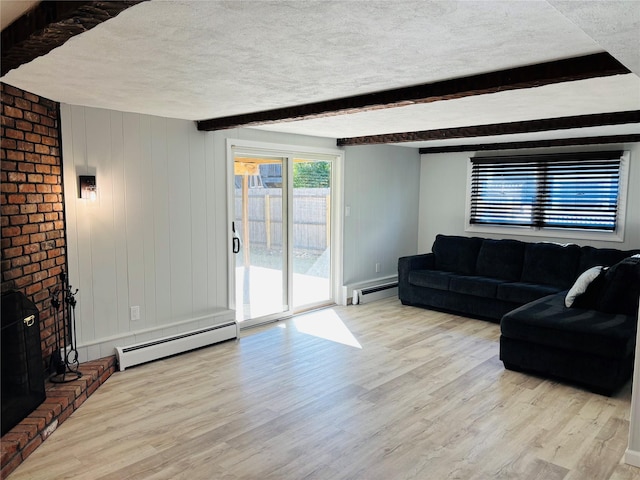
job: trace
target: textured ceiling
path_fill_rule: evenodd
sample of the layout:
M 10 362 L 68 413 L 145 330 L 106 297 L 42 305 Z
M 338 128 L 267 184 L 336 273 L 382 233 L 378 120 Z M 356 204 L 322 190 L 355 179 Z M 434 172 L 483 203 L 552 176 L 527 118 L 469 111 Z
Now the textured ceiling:
M 640 76 L 640 2 L 636 0 L 610 1 L 549 0 L 550 4 L 569 20 L 593 39 L 599 45 L 614 56 L 635 74 Z
M 40 58 L 9 72 L 2 81 L 64 103 L 196 120 L 254 112 L 454 78 L 605 51 L 609 52 L 635 73 L 447 101 L 265 126 L 265 129 L 335 138 L 593 113 L 640 109 L 640 3 L 635 1 L 362 1 L 350 0 L 328 1 L 167 1 L 155 0 L 134 6 Z

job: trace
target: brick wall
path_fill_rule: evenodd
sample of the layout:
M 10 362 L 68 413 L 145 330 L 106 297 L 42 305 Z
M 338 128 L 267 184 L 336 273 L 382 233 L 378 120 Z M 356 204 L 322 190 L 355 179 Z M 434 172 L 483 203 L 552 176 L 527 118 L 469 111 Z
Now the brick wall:
M 1 239 L 1 258 L 2 292 L 13 289 L 21 291 L 35 303 L 39 309 L 43 358 L 46 366 L 55 345 L 54 319 L 51 312 L 49 291 L 59 285 L 59 276 L 66 264 L 66 248 L 63 197 L 61 150 L 58 103 L 0 82 L 2 111 L 0 136 L 2 140 L 0 153 L 1 167 L 0 173 Z

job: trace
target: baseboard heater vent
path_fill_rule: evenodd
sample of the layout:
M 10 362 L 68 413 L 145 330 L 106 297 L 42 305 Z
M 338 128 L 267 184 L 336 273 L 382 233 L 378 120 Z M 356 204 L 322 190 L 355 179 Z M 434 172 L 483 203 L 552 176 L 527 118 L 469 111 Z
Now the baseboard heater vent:
M 237 338 L 238 334 L 237 324 L 233 321 L 213 326 L 161 338 L 124 347 L 115 347 L 120 371 L 128 367 L 148 362 L 227 340 Z
M 360 289 L 353 289 L 352 301 L 353 305 L 366 303 L 388 297 L 393 296 L 397 296 L 398 292 L 398 282 L 390 282 L 392 283 L 387 283 Z

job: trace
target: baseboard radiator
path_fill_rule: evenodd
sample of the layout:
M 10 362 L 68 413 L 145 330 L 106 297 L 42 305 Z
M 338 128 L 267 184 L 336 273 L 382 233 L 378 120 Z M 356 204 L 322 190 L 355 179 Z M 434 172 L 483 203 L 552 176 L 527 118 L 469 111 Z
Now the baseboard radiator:
M 169 356 L 178 354 L 238 337 L 238 329 L 235 320 L 221 324 L 173 335 L 150 341 L 138 343 L 124 347 L 115 347 L 120 371 L 128 367 L 148 362 Z
M 378 285 L 353 290 L 352 301 L 354 305 L 366 303 L 385 298 L 398 295 L 398 282 L 391 282 Z

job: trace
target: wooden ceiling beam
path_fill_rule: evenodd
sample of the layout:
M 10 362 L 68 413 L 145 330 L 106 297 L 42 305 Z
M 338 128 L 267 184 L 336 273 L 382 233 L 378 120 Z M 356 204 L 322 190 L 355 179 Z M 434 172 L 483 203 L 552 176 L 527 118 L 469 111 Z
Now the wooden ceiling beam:
M 373 145 L 380 144 L 414 142 L 505 135 L 579 128 L 636 123 L 640 123 L 640 110 L 630 111 L 573 116 L 504 123 L 449 128 L 409 132 L 404 132 L 337 139 L 337 146 Z
M 552 147 L 584 145 L 613 144 L 622 144 L 627 143 L 640 142 L 640 134 L 629 134 L 627 135 L 620 135 L 581 137 L 513 142 L 496 143 L 465 145 L 457 145 L 434 147 L 426 147 L 418 149 L 420 154 L 454 153 L 461 152 L 489 151 L 519 149 L 545 148 Z
M 1 34 L 1 41 L 0 76 L 4 76 L 8 72 L 43 55 L 60 46 L 72 37 L 86 31 L 107 20 L 116 16 L 124 10 L 145 0 L 133 0 L 129 1 L 42 1 L 3 30 Z
M 517 89 L 537 87 L 550 84 L 629 73 L 631 72 L 608 53 L 604 52 L 579 57 L 549 62 L 431 83 L 336 99 L 258 112 L 202 120 L 197 122 L 198 130 L 209 131 L 326 117 L 379 109 L 434 102 Z

